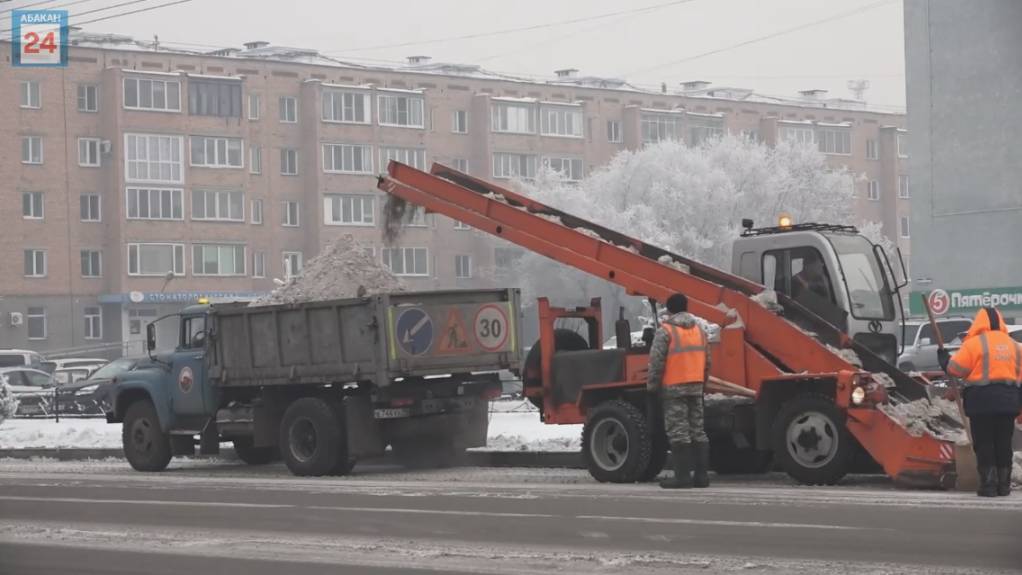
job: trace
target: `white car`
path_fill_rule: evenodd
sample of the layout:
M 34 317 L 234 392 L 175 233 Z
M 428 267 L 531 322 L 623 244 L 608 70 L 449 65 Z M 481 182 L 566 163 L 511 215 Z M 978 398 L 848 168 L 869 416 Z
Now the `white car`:
M 43 356 L 36 352 L 30 350 L 14 349 L 2 349 L 0 352 L 0 368 L 25 366 L 35 368 L 41 368 L 44 362 Z
M 19 403 L 16 415 L 20 416 L 31 415 L 48 415 L 53 411 L 54 397 L 56 382 L 53 375 L 41 370 L 24 367 L 0 368 L 0 377 L 7 385 Z
M 85 368 L 94 371 L 107 364 L 110 360 L 99 358 L 68 358 L 64 359 L 53 359 L 42 361 L 43 368 L 47 371 L 56 372 L 66 368 Z

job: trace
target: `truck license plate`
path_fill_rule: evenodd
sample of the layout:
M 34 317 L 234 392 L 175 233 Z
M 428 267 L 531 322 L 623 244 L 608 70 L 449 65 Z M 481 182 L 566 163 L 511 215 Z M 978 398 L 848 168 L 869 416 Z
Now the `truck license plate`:
M 385 419 L 409 417 L 411 414 L 411 410 L 407 408 L 384 408 L 382 409 L 374 409 L 374 419 Z

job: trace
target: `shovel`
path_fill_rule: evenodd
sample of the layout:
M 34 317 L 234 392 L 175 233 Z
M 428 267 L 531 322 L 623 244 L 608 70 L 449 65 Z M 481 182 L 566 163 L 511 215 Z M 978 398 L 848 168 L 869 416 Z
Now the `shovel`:
M 956 471 L 956 489 L 960 491 L 974 491 L 978 489 L 979 479 L 969 420 L 965 413 L 962 397 L 962 387 L 956 378 L 949 376 L 949 382 L 955 395 L 957 408 L 968 438 L 968 443 L 964 445 L 954 444 L 954 452 Z M 936 323 L 935 318 L 929 304 L 928 294 L 921 297 L 939 350 L 944 350 L 944 343 L 942 335 Z

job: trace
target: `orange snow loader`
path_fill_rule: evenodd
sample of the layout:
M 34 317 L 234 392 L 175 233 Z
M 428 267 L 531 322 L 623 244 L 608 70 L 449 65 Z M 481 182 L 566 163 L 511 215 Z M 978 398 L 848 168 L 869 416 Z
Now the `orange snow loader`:
M 889 286 L 890 263 L 878 271 L 881 252 L 850 227 L 818 225 L 753 230 L 749 221 L 741 239 L 749 245 L 734 250 L 744 266 L 773 257 L 776 272 L 793 263 L 810 240 L 823 242 L 817 251 L 846 277 L 834 299 L 846 298 L 851 314 L 822 316 L 812 310 L 818 302 L 786 296 L 790 286 L 779 272 L 770 291 L 760 283 L 696 262 L 530 199 L 513 191 L 436 163 L 428 173 L 392 160 L 377 187 L 396 198 L 451 218 L 519 246 L 623 287 L 631 295 L 648 298 L 653 307 L 678 291 L 688 296 L 690 312 L 720 327 L 711 338 L 712 377 L 750 391 L 712 415 L 713 400 L 707 396 L 707 430 L 711 439 L 711 464 L 719 472 L 766 472 L 773 462 L 803 484 L 835 484 L 859 462 L 880 467 L 900 485 L 945 489 L 955 486 L 954 444 L 930 434 L 912 434 L 879 407 L 928 398 L 927 384 L 894 368 L 896 342 L 879 319 L 863 321 L 862 334 L 851 328 L 872 307 L 886 309 L 899 299 Z M 546 424 L 584 424 L 581 453 L 592 476 L 600 481 L 632 482 L 653 480 L 665 465 L 667 446 L 662 433 L 646 414 L 646 380 L 651 328 L 645 330 L 643 344 L 633 344 L 627 320 L 616 323 L 617 348 L 602 350 L 602 309 L 595 299 L 590 306 L 570 309 L 552 307 L 546 297 L 538 300 L 540 338 L 527 356 L 522 372 L 525 395 L 537 405 Z M 587 326 L 586 334 L 557 328 L 568 318 Z M 851 274 L 852 265 L 867 266 Z M 872 270 L 874 281 L 862 282 Z

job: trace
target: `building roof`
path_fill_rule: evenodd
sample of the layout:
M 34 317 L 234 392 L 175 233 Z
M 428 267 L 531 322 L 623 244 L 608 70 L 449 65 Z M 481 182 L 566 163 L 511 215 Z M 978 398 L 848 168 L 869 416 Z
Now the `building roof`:
M 277 46 L 265 41 L 247 42 L 242 48 L 207 46 L 169 42 L 142 41 L 126 35 L 91 33 L 73 29 L 70 36 L 72 46 L 112 50 L 173 53 L 211 57 L 283 62 L 366 70 L 374 70 L 511 82 L 527 84 L 602 89 L 656 95 L 660 94 L 695 98 L 853 111 L 905 114 L 904 108 L 872 105 L 865 101 L 846 98 L 826 98 L 826 90 L 804 90 L 796 97 L 761 94 L 750 88 L 715 86 L 706 81 L 683 82 L 679 88 L 665 91 L 666 85 L 659 90 L 644 88 L 619 78 L 578 75 L 578 70 L 571 68 L 558 70 L 554 78 L 539 78 L 492 71 L 475 64 L 434 62 L 427 56 L 411 56 L 405 64 L 364 64 L 331 57 L 313 49 L 281 46 Z

